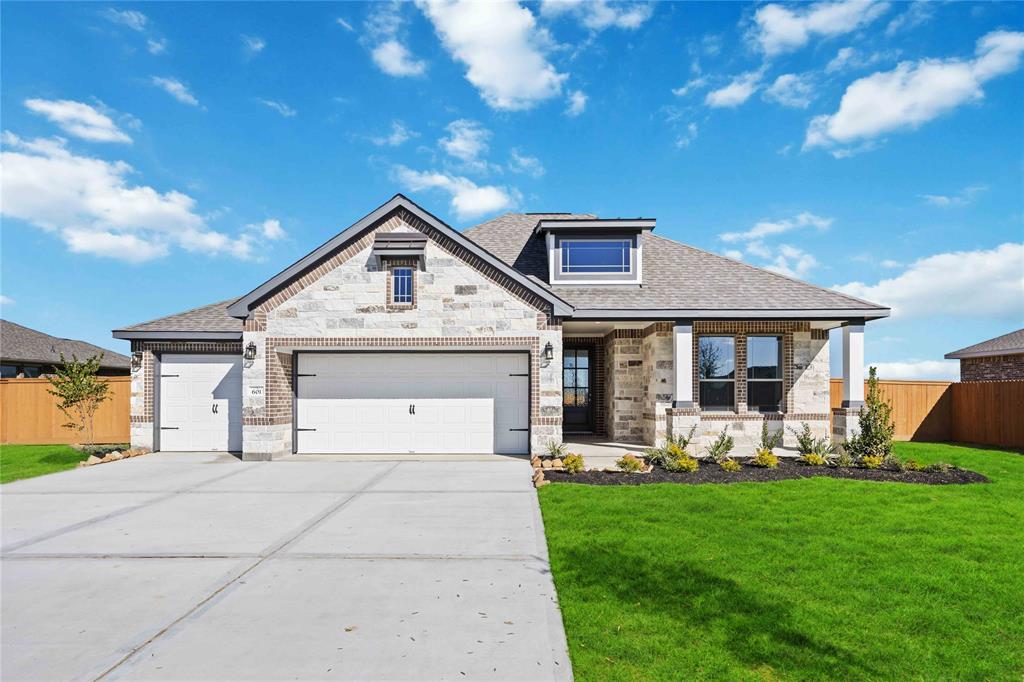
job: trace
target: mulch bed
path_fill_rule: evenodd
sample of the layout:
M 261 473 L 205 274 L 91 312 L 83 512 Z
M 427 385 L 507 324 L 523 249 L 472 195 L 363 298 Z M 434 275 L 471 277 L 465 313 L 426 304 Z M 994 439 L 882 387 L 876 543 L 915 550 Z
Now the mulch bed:
M 587 471 L 576 474 L 569 474 L 563 471 L 544 470 L 544 478 L 551 482 L 596 485 L 635 485 L 659 483 L 674 483 L 693 484 L 779 481 L 816 477 L 939 485 L 978 483 L 986 483 L 990 480 L 976 472 L 952 467 L 947 472 L 929 471 L 899 471 L 892 469 L 843 468 L 823 466 L 810 466 L 783 459 L 775 469 L 762 468 L 744 464 L 740 472 L 727 472 L 716 464 L 701 462 L 697 472 L 669 472 L 657 466 L 649 474 L 599 471 Z

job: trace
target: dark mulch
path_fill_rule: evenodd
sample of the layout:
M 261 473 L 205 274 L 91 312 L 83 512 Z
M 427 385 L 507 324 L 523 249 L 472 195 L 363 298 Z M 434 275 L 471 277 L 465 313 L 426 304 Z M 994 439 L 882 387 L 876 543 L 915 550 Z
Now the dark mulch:
M 783 459 L 777 468 L 769 469 L 743 464 L 741 472 L 726 472 L 716 464 L 701 462 L 697 472 L 669 472 L 659 467 L 646 474 L 598 471 L 587 471 L 574 475 L 559 471 L 544 470 L 545 479 L 552 482 L 563 482 L 593 485 L 635 485 L 659 483 L 675 483 L 692 484 L 776 481 L 817 477 L 939 485 L 977 483 L 986 483 L 990 480 L 976 472 L 952 467 L 947 472 L 929 471 L 908 471 L 902 472 L 892 469 L 841 468 L 824 466 L 810 466 Z

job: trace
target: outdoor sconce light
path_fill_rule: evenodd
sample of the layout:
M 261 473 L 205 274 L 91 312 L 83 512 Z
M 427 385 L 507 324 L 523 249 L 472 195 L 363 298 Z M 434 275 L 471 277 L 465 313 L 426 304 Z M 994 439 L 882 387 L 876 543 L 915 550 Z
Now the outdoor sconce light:
M 257 348 L 255 342 L 250 341 L 245 348 L 243 357 L 247 360 L 255 360 L 257 353 Z
M 553 360 L 553 346 L 551 342 L 548 342 L 545 346 L 543 352 L 543 356 L 544 360 L 549 361 Z
M 143 355 L 142 351 L 134 351 L 131 355 L 131 369 L 136 370 L 140 369 L 142 365 Z

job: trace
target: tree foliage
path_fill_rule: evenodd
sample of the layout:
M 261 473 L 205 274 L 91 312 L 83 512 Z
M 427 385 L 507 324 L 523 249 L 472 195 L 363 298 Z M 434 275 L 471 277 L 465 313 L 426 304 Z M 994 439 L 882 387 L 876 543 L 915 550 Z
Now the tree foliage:
M 862 407 L 859 417 L 859 430 L 847 442 L 845 446 L 848 452 L 855 457 L 890 457 L 895 426 L 892 416 L 892 406 L 882 398 L 880 391 L 875 367 L 870 367 L 864 406 Z
M 61 353 L 61 364 L 55 368 L 55 373 L 47 378 L 52 387 L 48 392 L 58 398 L 58 407 L 70 421 L 62 426 L 85 433 L 87 445 L 94 445 L 94 422 L 95 414 L 101 404 L 108 399 L 109 384 L 96 376 L 103 357 L 102 353 L 81 362 L 74 354 L 69 362 Z

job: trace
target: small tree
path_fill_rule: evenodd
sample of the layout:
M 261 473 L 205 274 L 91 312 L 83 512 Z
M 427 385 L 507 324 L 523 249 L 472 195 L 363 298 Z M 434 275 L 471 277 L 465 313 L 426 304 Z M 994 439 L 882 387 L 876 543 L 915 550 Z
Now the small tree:
M 58 407 L 70 421 L 62 426 L 86 433 L 86 445 L 94 445 L 94 417 L 101 403 L 108 399 L 109 385 L 96 376 L 103 354 L 80 361 L 73 355 L 71 361 L 67 361 L 61 353 L 61 365 L 55 368 L 55 374 L 47 377 L 52 387 L 48 392 L 58 398 Z
M 859 415 L 859 431 L 850 438 L 845 446 L 848 452 L 855 457 L 873 456 L 890 457 L 895 426 L 892 418 L 892 406 L 882 399 L 879 389 L 876 368 L 870 367 L 865 403 Z

